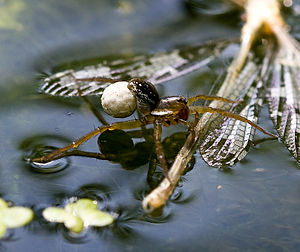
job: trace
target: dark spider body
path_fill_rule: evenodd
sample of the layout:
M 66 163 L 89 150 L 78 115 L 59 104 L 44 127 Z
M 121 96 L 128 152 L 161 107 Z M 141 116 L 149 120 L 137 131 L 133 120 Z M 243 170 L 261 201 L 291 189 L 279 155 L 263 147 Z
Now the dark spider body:
M 150 115 L 153 116 L 158 120 L 165 126 L 175 125 L 179 123 L 187 120 L 189 116 L 189 108 L 187 104 L 187 100 L 183 97 L 179 96 L 169 96 L 161 99 L 157 107 L 152 111 L 151 111 Z
M 130 80 L 127 87 L 133 94 L 136 98 L 137 102 L 137 110 L 144 115 L 150 114 L 152 110 L 154 110 L 158 105 L 160 101 L 160 98 L 158 93 L 156 89 L 152 83 L 139 79 L 134 79 Z
M 137 110 L 145 116 L 145 120 L 148 121 L 158 120 L 162 124 L 165 126 L 175 125 L 180 122 L 187 121 L 189 114 L 189 109 L 187 100 L 181 96 L 171 96 L 160 98 L 158 93 L 155 87 L 152 83 L 138 79 L 132 79 L 128 84 L 129 90 L 133 93 L 137 100 Z

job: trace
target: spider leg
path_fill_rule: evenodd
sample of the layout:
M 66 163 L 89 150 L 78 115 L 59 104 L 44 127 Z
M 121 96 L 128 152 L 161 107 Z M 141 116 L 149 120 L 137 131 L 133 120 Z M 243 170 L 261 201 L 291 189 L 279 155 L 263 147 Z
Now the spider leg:
M 199 119 L 199 113 L 197 112 L 195 112 L 195 118 L 194 122 L 190 125 L 189 130 L 193 139 L 197 138 L 196 137 L 195 128 L 197 126 Z
M 147 174 L 147 183 L 149 184 L 150 188 L 154 188 L 155 186 L 155 184 L 153 180 L 153 176 L 155 172 L 157 163 L 156 152 L 155 154 L 153 150 L 149 158 L 149 166 Z
M 86 96 L 81 96 L 81 91 L 82 90 L 78 89 L 78 93 L 79 93 L 81 98 L 85 101 L 89 108 L 99 121 L 104 125 L 110 125 L 107 122 L 98 110 Z
M 184 145 L 178 154 L 168 174 L 173 183 L 170 183 L 169 179 L 164 179 L 159 186 L 154 189 L 150 194 L 145 197 L 142 204 L 144 209 L 149 212 L 155 209 L 162 207 L 174 191 L 175 187 L 179 180 L 181 175 L 182 174 L 194 151 L 197 146 L 197 144 L 200 139 L 197 133 L 194 138 L 192 134 L 190 134 L 187 139 Z M 204 107 L 190 106 L 190 113 L 218 113 L 224 116 L 236 119 L 248 123 L 254 127 L 271 136 L 275 138 L 275 136 L 267 132 L 260 127 L 255 124 L 247 119 L 239 115 L 237 115 L 221 109 L 217 109 L 209 107 Z M 201 123 L 197 123 L 195 131 L 200 132 L 201 127 Z
M 104 125 L 108 125 L 108 123 L 106 121 L 95 106 L 91 103 L 89 99 L 84 95 L 82 95 L 82 91 L 79 85 L 77 88 L 77 90 L 79 95 L 87 104 L 89 108 L 99 121 Z M 93 79 L 98 78 L 99 78 L 101 77 L 89 78 L 79 79 L 73 76 L 75 75 L 71 74 L 70 73 L 70 76 L 75 82 L 80 81 L 96 81 Z M 101 78 L 104 83 L 105 82 L 109 82 L 113 80 L 109 78 L 108 78 Z
M 37 162 L 44 163 L 52 161 L 61 157 L 62 153 L 63 153 L 69 150 L 76 148 L 91 138 L 102 133 L 103 132 L 107 130 L 124 129 L 132 129 L 140 127 L 144 124 L 149 122 L 142 121 L 138 120 L 132 120 L 130 121 L 121 122 L 110 124 L 112 125 L 107 125 L 99 127 L 88 133 L 77 140 L 66 146 L 54 151 L 51 153 L 47 155 L 37 158 L 35 158 L 31 159 L 31 162 Z
M 149 157 L 149 162 L 147 176 L 147 183 L 149 184 L 150 188 L 152 188 L 154 187 L 153 176 L 155 172 L 157 164 L 157 155 L 153 147 L 151 150 L 151 153 Z M 144 125 L 141 126 L 142 133 L 142 137 L 145 139 L 146 143 L 151 144 L 151 146 L 154 141 L 153 133 L 150 134 L 146 131 L 148 131 Z M 140 111 L 137 111 L 140 121 L 143 117 L 143 116 Z
M 232 118 L 249 124 L 259 130 L 263 133 L 274 138 L 278 138 L 277 136 L 273 134 L 268 132 L 256 124 L 244 117 L 237 114 L 232 113 L 225 110 L 220 109 L 216 108 L 207 107 L 195 106 L 191 106 L 190 109 L 191 113 L 197 113 L 195 112 L 202 113 L 217 113 L 226 117 Z
M 114 155 L 105 155 L 101 153 L 88 152 L 75 149 L 74 150 L 61 153 L 57 158 L 58 159 L 65 157 L 74 156 L 81 156 L 85 157 L 98 159 L 102 160 L 106 160 L 109 159 L 114 158 Z
M 278 139 L 278 137 L 274 138 L 270 137 L 266 137 L 264 138 L 263 138 L 253 141 L 253 145 L 255 146 L 266 141 L 274 140 Z
M 119 81 L 123 81 L 122 80 L 109 78 L 105 77 L 96 76 L 98 77 L 84 78 L 77 78 L 74 80 L 79 81 L 83 81 L 88 82 L 86 81 L 94 82 L 92 81 L 97 82 L 101 82 L 114 83 Z
M 186 121 L 182 119 L 179 119 L 179 123 L 180 123 L 187 126 L 188 128 L 188 130 L 192 136 L 193 140 L 195 137 L 195 130 L 194 130 L 199 120 L 199 113 L 196 111 L 195 113 L 194 111 L 195 119 L 193 123 Z
M 172 182 L 169 177 L 168 174 L 168 167 L 163 150 L 163 148 L 161 142 L 161 138 L 162 128 L 161 123 L 157 120 L 155 120 L 154 123 L 154 129 L 155 141 L 155 145 L 156 149 L 157 157 L 160 163 L 163 170 L 165 176 L 169 181 L 172 185 Z
M 203 100 L 210 100 L 208 101 L 216 100 L 228 103 L 232 103 L 233 104 L 241 102 L 239 101 L 235 101 L 222 97 L 218 96 L 214 96 L 204 95 L 200 94 L 202 95 L 199 95 L 188 98 L 188 102 L 187 105 L 189 105 L 195 102 L 200 99 Z

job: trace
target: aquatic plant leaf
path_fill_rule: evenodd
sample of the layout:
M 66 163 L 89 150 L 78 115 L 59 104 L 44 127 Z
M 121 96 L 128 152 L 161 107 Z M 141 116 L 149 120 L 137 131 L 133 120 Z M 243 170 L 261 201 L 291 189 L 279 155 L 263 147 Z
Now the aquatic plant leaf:
M 92 210 L 86 209 L 88 210 L 83 211 L 80 213 L 80 217 L 83 219 L 85 227 L 86 226 L 94 226 L 101 227 L 109 225 L 113 223 L 114 219 L 110 214 L 97 210 Z
M 83 220 L 84 224 L 85 227 L 90 226 L 96 226 L 100 227 L 105 226 L 110 224 L 114 221 L 113 217 L 109 214 L 101 211 L 97 209 L 97 203 L 89 199 L 81 199 L 77 201 L 77 202 L 69 204 L 65 207 L 66 211 L 70 212 L 77 216 L 78 216 Z
M 1 2 L 0 15 L 0 29 L 7 30 L 12 30 L 19 31 L 23 30 L 23 24 L 20 22 L 18 20 L 22 12 L 26 8 L 26 4 L 21 0 L 13 0 L 9 1 L 5 1 Z
M 198 46 L 185 48 L 180 50 L 176 49 L 168 53 L 158 53 L 150 55 L 141 55 L 122 60 L 122 56 L 117 60 L 108 60 L 104 58 L 98 64 L 86 66 L 79 70 L 69 69 L 54 74 L 44 79 L 44 83 L 41 87 L 41 91 L 46 94 L 58 96 L 73 96 L 100 95 L 102 92 L 110 83 L 103 81 L 102 82 L 86 80 L 75 80 L 79 79 L 101 77 L 110 78 L 118 80 L 128 80 L 134 78 L 139 78 L 146 79 L 154 84 L 161 83 L 181 76 L 198 69 L 206 65 L 218 56 L 232 41 L 228 40 L 210 42 Z
M 67 204 L 63 210 L 63 208 L 51 207 L 47 208 L 43 211 L 43 215 L 46 220 L 53 222 L 63 223 L 69 230 L 73 232 L 78 233 L 82 231 L 84 227 L 93 226 L 102 227 L 111 224 L 115 219 L 109 214 L 98 210 L 97 203 L 92 200 L 88 199 L 80 199 L 76 202 Z
M 0 238 L 1 238 L 5 235 L 6 231 L 6 226 L 2 223 L 0 221 Z
M 274 60 L 269 76 L 266 95 L 271 118 L 273 119 L 274 126 L 282 140 L 294 157 L 299 161 L 300 159 L 300 84 L 300 54 L 299 45 L 297 46 L 287 44 L 287 45 L 281 47 Z
M 96 210 L 97 208 L 97 203 L 89 199 L 80 199 L 74 203 L 67 204 L 65 207 L 65 209 L 66 211 L 78 216 L 80 216 L 80 215 L 82 211 L 91 210 Z
M 32 210 L 28 208 L 24 207 L 15 206 L 13 207 L 9 207 L 7 203 L 7 202 L 0 198 L 0 238 L 3 237 L 5 233 L 7 228 L 15 228 L 23 226 L 29 223 L 33 218 L 34 214 Z
M 8 206 L 7 202 L 0 198 L 0 209 L 5 208 L 9 207 Z
M 46 208 L 43 212 L 43 217 L 47 220 L 51 222 L 53 222 L 64 223 L 64 224 L 69 230 L 73 232 L 78 233 L 82 231 L 84 227 L 83 222 L 80 218 L 76 216 L 69 212 L 68 212 L 64 209 L 56 207 L 48 207 L 50 208 Z
M 217 114 L 210 114 L 206 113 L 201 119 L 203 126 L 203 132 L 202 141 L 200 145 L 200 152 L 203 158 L 208 165 L 218 167 L 226 165 L 230 166 L 244 158 L 248 152 L 254 137 L 255 129 L 247 123 L 230 118 L 226 118 Z M 233 110 L 230 105 L 218 102 L 219 101 L 213 102 L 209 106 L 229 110 L 244 117 L 257 124 L 260 107 L 262 103 L 261 90 L 263 85 L 262 76 L 262 64 L 254 60 L 253 55 L 249 53 L 248 59 L 237 76 L 229 73 L 228 74 L 217 95 L 241 102 Z
M 20 227 L 27 224 L 32 220 L 34 215 L 32 210 L 28 208 L 24 207 L 15 206 L 15 207 L 4 208 L 0 209 L 0 221 L 8 228 L 15 228 Z

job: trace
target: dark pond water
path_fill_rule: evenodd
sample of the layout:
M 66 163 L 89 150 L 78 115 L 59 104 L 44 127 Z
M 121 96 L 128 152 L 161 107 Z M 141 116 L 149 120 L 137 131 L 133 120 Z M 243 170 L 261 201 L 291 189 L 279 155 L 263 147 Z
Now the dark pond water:
M 0 74 L 0 193 L 3 198 L 18 204 L 32 207 L 37 215 L 34 221 L 26 227 L 14 230 L 1 242 L 1 249 L 8 251 L 126 251 L 180 251 L 184 250 L 191 251 L 296 251 L 300 251 L 300 199 L 300 170 L 296 162 L 280 142 L 265 142 L 252 149 L 245 159 L 230 170 L 222 171 L 208 167 L 196 152 L 194 168 L 184 176 L 174 195 L 162 212 L 156 216 L 147 216 L 142 211 L 141 200 L 150 189 L 146 181 L 148 164 L 136 165 L 128 164 L 132 169 L 125 169 L 119 163 L 78 157 L 71 158 L 69 167 L 59 172 L 47 174 L 34 171 L 22 159 L 30 148 L 38 143 L 49 145 L 60 146 L 84 134 L 97 126 L 97 121 L 80 99 L 49 98 L 38 93 L 39 79 L 44 73 L 48 73 L 58 65 L 76 60 L 114 54 L 148 53 L 167 50 L 184 45 L 194 45 L 210 39 L 238 36 L 240 26 L 239 15 L 215 1 L 197 1 L 209 6 L 192 10 L 179 0 L 149 1 L 73 1 L 4 0 L 0 4 Z M 101 229 L 90 229 L 79 237 L 70 235 L 64 228 L 46 223 L 41 217 L 41 210 L 47 206 L 62 204 L 71 196 L 88 197 L 96 199 L 103 203 L 103 208 L 119 214 L 116 225 Z M 192 95 L 198 93 L 207 93 L 217 78 L 217 71 L 208 68 L 158 86 L 161 95 Z M 273 128 L 265 105 L 259 123 L 270 132 Z M 295 14 L 288 19 L 296 37 L 300 29 Z M 96 138 L 83 145 L 85 150 L 98 151 Z M 183 131 L 182 127 L 164 129 L 164 137 Z M 224 69 L 230 62 L 222 62 Z

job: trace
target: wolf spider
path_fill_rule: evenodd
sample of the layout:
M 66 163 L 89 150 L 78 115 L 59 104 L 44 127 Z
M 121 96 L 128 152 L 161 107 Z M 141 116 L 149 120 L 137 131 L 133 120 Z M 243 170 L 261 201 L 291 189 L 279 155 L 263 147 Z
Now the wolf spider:
M 143 127 L 148 124 L 154 124 L 154 140 L 157 157 L 163 170 L 164 174 L 172 184 L 168 176 L 168 168 L 161 142 L 162 126 L 167 126 L 182 124 L 187 126 L 192 136 L 195 134 L 193 130 L 199 119 L 199 114 L 208 113 L 217 113 L 225 117 L 229 117 L 249 124 L 269 136 L 276 137 L 251 121 L 239 115 L 221 109 L 203 106 L 192 106 L 191 104 L 200 99 L 205 100 L 218 100 L 227 103 L 237 104 L 237 102 L 221 97 L 216 96 L 200 95 L 194 96 L 187 99 L 181 96 L 169 96 L 160 98 L 156 89 L 152 83 L 139 79 L 133 79 L 128 82 L 127 87 L 135 97 L 137 104 L 137 108 L 136 109 L 140 115 L 140 119 L 118 122 L 101 126 L 86 134 L 70 144 L 41 157 L 32 158 L 30 162 L 45 163 L 64 157 L 69 151 L 78 147 L 83 143 L 91 138 L 108 130 L 122 130 L 133 129 Z M 76 79 L 76 81 L 86 81 L 109 82 L 113 84 L 119 80 L 99 77 L 94 78 Z M 191 114 L 195 116 L 194 122 L 189 122 L 188 119 Z

